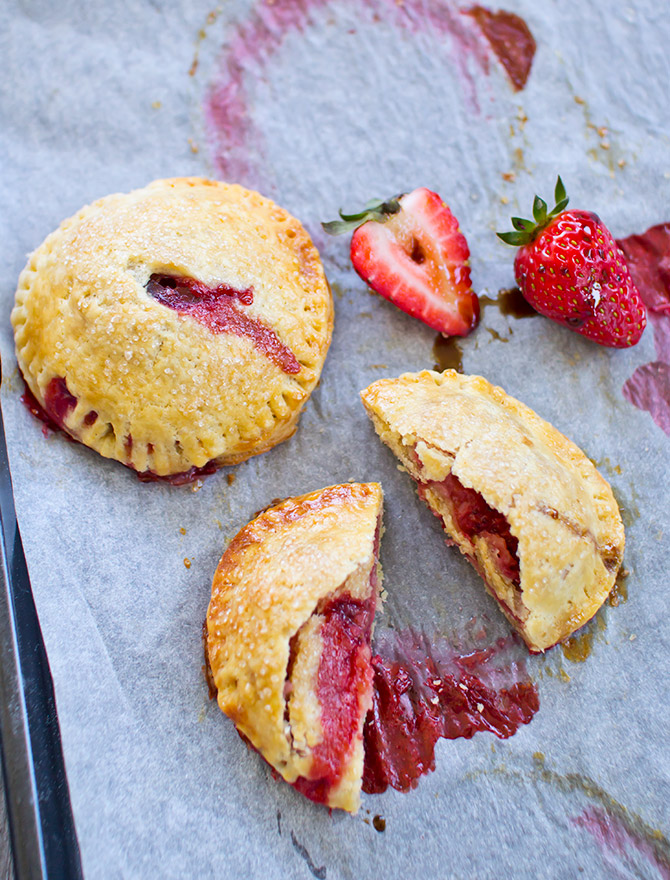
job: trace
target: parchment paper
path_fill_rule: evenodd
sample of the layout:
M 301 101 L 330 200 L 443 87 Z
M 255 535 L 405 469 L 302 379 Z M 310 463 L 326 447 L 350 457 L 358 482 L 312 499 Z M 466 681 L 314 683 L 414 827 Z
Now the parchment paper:
M 7 1 L 0 8 L 3 77 L 0 81 L 0 261 L 2 396 L 19 519 L 54 680 L 76 824 L 87 878 L 311 877 L 328 878 L 670 877 L 670 760 L 668 755 L 670 624 L 668 616 L 669 437 L 621 396 L 622 385 L 638 365 L 654 359 L 652 330 L 630 351 L 605 350 L 543 319 L 514 320 L 488 306 L 479 329 L 463 343 L 465 372 L 481 373 L 536 409 L 598 461 L 625 509 L 629 599 L 593 622 L 593 650 L 585 663 L 569 663 L 559 648 L 527 662 L 542 704 L 533 722 L 504 743 L 487 734 L 437 745 L 437 768 L 412 793 L 366 796 L 358 817 L 330 814 L 276 781 L 205 694 L 200 637 L 214 567 L 228 540 L 268 501 L 350 479 L 381 480 L 387 497 L 382 557 L 389 600 L 380 626 L 414 625 L 456 639 L 476 616 L 493 639 L 509 630 L 475 573 L 444 541 L 439 526 L 376 438 L 357 397 L 376 378 L 432 366 L 433 332 L 367 292 L 348 263 L 346 240 L 324 240 L 318 222 L 367 201 L 426 184 L 448 200 L 470 242 L 475 289 L 492 296 L 513 283 L 513 252 L 494 238 L 512 213 L 525 214 L 536 190 L 549 197 L 559 170 L 577 206 L 596 210 L 619 237 L 669 219 L 670 19 L 663 4 L 508 0 L 505 7 L 525 17 L 539 46 L 527 88 L 516 94 L 493 55 L 488 69 L 430 20 L 441 0 L 412 3 L 404 20 L 395 4 L 333 0 L 306 11 L 304 27 L 288 28 L 261 57 L 248 56 L 243 80 L 249 120 L 234 154 L 251 160 L 239 182 L 260 188 L 302 219 L 319 244 L 336 296 L 336 331 L 322 378 L 291 441 L 236 468 L 232 486 L 221 471 L 195 489 L 141 484 L 130 471 L 58 436 L 45 437 L 21 403 L 9 318 L 16 281 L 27 255 L 63 219 L 94 198 L 176 174 L 222 174 L 204 110 L 208 87 L 226 78 L 226 58 L 254 7 L 232 0 L 215 10 L 203 0 Z M 384 834 L 369 824 L 374 815 L 385 816 Z

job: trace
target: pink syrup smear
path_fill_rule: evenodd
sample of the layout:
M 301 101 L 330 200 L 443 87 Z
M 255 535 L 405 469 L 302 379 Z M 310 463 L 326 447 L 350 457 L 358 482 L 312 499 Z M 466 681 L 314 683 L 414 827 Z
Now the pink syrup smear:
M 364 727 L 365 755 L 363 790 L 368 793 L 381 793 L 389 786 L 402 792 L 417 786 L 419 777 L 435 769 L 435 745 L 439 739 L 471 738 L 477 732 L 488 731 L 503 739 L 513 735 L 521 725 L 529 723 L 539 708 L 539 696 L 536 687 L 527 675 L 523 655 L 515 653 L 520 644 L 515 636 L 499 639 L 494 645 L 476 648 L 461 654 L 442 639 L 430 640 L 423 634 L 408 629 L 402 632 L 388 631 L 377 637 L 373 661 L 373 705 Z
M 670 437 L 670 223 L 664 223 L 651 228 L 641 235 L 633 235 L 617 242 L 624 254 L 633 279 L 645 304 L 653 329 L 657 360 L 637 368 L 632 377 L 624 384 L 623 391 L 624 397 L 641 410 L 648 411 L 657 425 Z
M 251 11 L 250 15 L 232 29 L 218 75 L 205 96 L 205 114 L 216 167 L 225 179 L 255 181 L 261 176 L 250 160 L 252 152 L 262 152 L 262 136 L 254 124 L 246 92 L 246 83 L 263 78 L 268 62 L 281 46 L 287 35 L 293 32 L 303 33 L 311 23 L 313 13 L 330 5 L 333 0 L 261 0 Z M 520 18 L 503 12 L 489 13 L 491 23 L 484 28 L 482 14 L 488 12 L 478 5 L 479 17 L 457 9 L 446 0 L 361 0 L 354 5 L 358 13 L 368 15 L 373 22 L 385 19 L 400 29 L 414 33 L 431 31 L 441 37 L 449 37 L 454 47 L 453 57 L 467 92 L 466 96 L 475 111 L 479 112 L 475 80 L 468 63 L 471 57 L 486 75 L 489 71 L 489 58 L 492 50 L 504 65 L 516 89 L 523 87 L 529 71 L 535 44 L 530 32 Z M 507 25 L 504 37 L 500 36 L 501 27 Z M 513 17 L 516 27 L 508 26 Z
M 617 857 L 616 862 L 624 870 L 621 874 L 616 870 L 617 864 L 611 866 L 618 876 L 640 876 L 633 861 L 635 851 L 643 856 L 647 863 L 657 870 L 657 876 L 663 880 L 670 880 L 670 855 L 666 841 L 661 836 L 657 839 L 653 836 L 641 833 L 629 823 L 616 816 L 611 815 L 601 808 L 589 807 L 579 816 L 571 820 L 573 824 L 588 831 L 596 841 L 607 862 L 614 856 Z
M 45 395 L 45 404 L 47 408 L 41 406 L 24 380 L 24 391 L 20 399 L 32 415 L 43 423 L 42 430 L 45 438 L 50 431 L 62 434 L 65 438 L 73 442 L 81 442 L 64 428 L 64 420 L 76 405 L 77 399 L 69 392 L 65 379 L 57 377 L 51 380 Z M 215 462 L 211 461 L 200 467 L 192 467 L 187 471 L 169 475 L 161 476 L 150 471 L 140 472 L 134 471 L 141 482 L 162 482 L 177 486 L 192 483 L 202 476 L 210 475 L 218 469 Z M 91 411 L 84 417 L 84 422 L 88 427 L 97 420 L 97 413 Z M 132 447 L 132 436 L 126 439 L 126 448 L 129 454 Z M 130 465 L 126 465 L 129 469 L 134 470 Z
M 240 291 L 223 284 L 212 288 L 194 278 L 152 274 L 147 285 L 147 292 L 162 305 L 188 315 L 216 334 L 225 332 L 240 336 L 246 336 L 276 365 L 286 373 L 295 374 L 300 372 L 300 364 L 291 350 L 280 341 L 276 334 L 259 320 L 244 313 L 237 304 L 248 306 L 253 302 L 253 292 L 251 288 Z

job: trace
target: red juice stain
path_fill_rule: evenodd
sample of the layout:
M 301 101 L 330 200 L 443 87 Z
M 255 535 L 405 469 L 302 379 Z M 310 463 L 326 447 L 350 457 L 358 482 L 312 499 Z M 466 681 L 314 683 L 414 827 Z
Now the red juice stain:
M 624 254 L 634 282 L 647 309 L 653 329 L 657 360 L 637 368 L 632 377 L 623 386 L 623 396 L 638 408 L 649 412 L 655 422 L 666 434 L 670 435 L 670 222 L 651 227 L 643 234 L 630 236 L 617 242 Z
M 178 312 L 187 314 L 215 334 L 226 332 L 239 336 L 246 336 L 276 365 L 286 373 L 295 374 L 300 372 L 300 364 L 290 349 L 282 343 L 274 332 L 257 319 L 245 314 L 237 304 L 250 305 L 253 301 L 253 292 L 251 288 L 239 291 L 224 284 L 211 288 L 193 278 L 172 276 L 160 274 L 152 274 L 147 285 L 147 292 L 161 304 Z
M 503 10 L 495 12 L 478 5 L 469 10 L 469 14 L 474 18 L 493 50 L 505 69 L 516 91 L 523 89 L 530 73 L 536 49 L 536 42 L 525 21 L 517 15 Z
M 399 633 L 387 632 L 377 640 L 377 652 L 373 659 L 373 706 L 366 720 L 364 731 L 365 751 L 363 790 L 368 793 L 381 793 L 389 787 L 402 791 L 415 787 L 420 777 L 435 768 L 435 746 L 438 739 L 471 738 L 476 732 L 487 731 L 501 738 L 511 737 L 522 724 L 528 724 L 540 707 L 536 687 L 527 676 L 523 659 L 514 659 L 512 647 L 519 645 L 514 637 L 498 640 L 494 645 L 460 654 L 443 641 L 432 642 L 424 635 L 410 630 Z
M 200 467 L 193 466 L 186 471 L 167 475 L 158 475 L 151 471 L 136 472 L 138 478 L 142 483 L 156 482 L 169 484 L 175 486 L 180 486 L 193 483 L 201 477 L 210 475 L 216 472 L 218 469 L 217 463 L 213 460 Z
M 620 817 L 612 815 L 601 808 L 589 807 L 581 814 L 571 820 L 572 824 L 588 831 L 597 843 L 603 855 L 611 854 L 620 858 L 628 876 L 641 876 L 631 856 L 633 850 L 642 855 L 663 880 L 670 880 L 670 847 L 667 840 L 659 833 L 649 833 L 649 829 L 636 828 L 631 820 L 625 820 L 625 814 Z
M 263 152 L 263 136 L 255 124 L 246 89 L 247 83 L 265 79 L 267 66 L 288 35 L 295 32 L 303 33 L 312 22 L 314 13 L 328 6 L 332 0 L 260 0 L 251 10 L 247 18 L 231 28 L 226 50 L 221 60 L 218 74 L 206 92 L 204 105 L 206 121 L 215 165 L 224 179 L 257 182 L 261 175 L 256 165 Z M 477 29 L 483 30 L 490 47 L 500 59 L 517 89 L 523 88 L 532 64 L 535 42 L 525 22 L 517 16 L 504 12 L 492 13 L 480 6 L 476 7 L 479 18 L 472 11 L 464 13 L 444 0 L 362 0 L 353 7 L 373 25 L 383 20 L 412 33 L 427 32 L 451 40 L 453 68 L 457 69 L 468 101 L 475 112 L 480 110 L 477 94 L 477 85 L 468 61 L 473 58 L 485 75 L 489 73 L 489 53 Z M 482 15 L 488 16 L 485 28 Z
M 320 613 L 323 617 L 320 633 L 323 644 L 317 679 L 317 695 L 321 708 L 322 741 L 312 749 L 313 762 L 310 778 L 300 777 L 293 784 L 298 791 L 317 803 L 327 802 L 329 792 L 339 781 L 357 734 L 363 700 L 369 692 L 372 681 L 370 638 L 376 603 L 376 590 L 369 601 L 360 601 L 344 595 L 329 602 Z

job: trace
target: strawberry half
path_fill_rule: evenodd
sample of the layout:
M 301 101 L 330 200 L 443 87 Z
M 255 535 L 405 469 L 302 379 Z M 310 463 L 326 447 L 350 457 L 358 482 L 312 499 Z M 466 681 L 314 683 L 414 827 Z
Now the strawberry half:
M 595 213 L 578 210 L 565 210 L 568 200 L 563 183 L 558 176 L 555 192 L 556 206 L 549 213 L 546 203 L 536 195 L 533 207 L 534 221 L 513 217 L 512 222 L 516 232 L 498 233 L 499 238 L 509 244 L 519 246 L 514 265 L 517 283 L 524 297 L 538 312 L 602 345 L 612 347 L 630 347 L 638 342 L 646 325 L 646 310 L 628 269 L 624 256 L 607 228 Z
M 456 219 L 440 196 L 426 188 L 419 188 L 410 193 L 382 202 L 370 202 L 360 214 L 347 215 L 340 212 L 341 220 L 322 224 L 329 234 L 339 234 L 353 229 L 350 254 L 353 266 L 362 279 L 377 293 L 389 300 L 402 310 L 445 335 L 465 336 L 476 326 L 479 316 L 479 301 L 471 286 L 469 263 L 469 248 Z

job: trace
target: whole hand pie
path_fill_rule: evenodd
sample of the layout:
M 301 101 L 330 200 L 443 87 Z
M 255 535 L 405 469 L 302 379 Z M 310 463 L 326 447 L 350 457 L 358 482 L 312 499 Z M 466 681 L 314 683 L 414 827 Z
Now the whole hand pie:
M 337 485 L 286 501 L 261 513 L 235 537 L 223 555 L 215 573 L 207 618 L 207 655 L 221 710 L 233 720 L 239 731 L 281 776 L 313 801 L 354 812 L 358 809 L 363 769 L 363 723 L 372 702 L 371 630 L 378 601 L 381 574 L 377 561 L 383 493 L 378 483 Z
M 332 299 L 318 254 L 302 225 L 273 202 L 239 186 L 196 178 L 160 180 L 132 193 L 108 196 L 86 207 L 52 233 L 32 255 L 20 278 L 12 317 L 19 366 L 31 393 L 50 418 L 78 441 L 147 475 L 166 476 L 240 462 L 288 438 L 295 430 L 300 411 L 319 378 L 332 333 Z
M 442 521 L 445 530 L 483 578 L 488 590 L 533 652 L 541 652 L 568 636 L 594 616 L 613 586 L 624 554 L 624 529 L 611 488 L 581 450 L 533 411 L 481 377 L 461 375 L 449 369 L 443 373 L 427 371 L 375 382 L 360 394 L 378 433 L 419 485 L 419 494 Z

